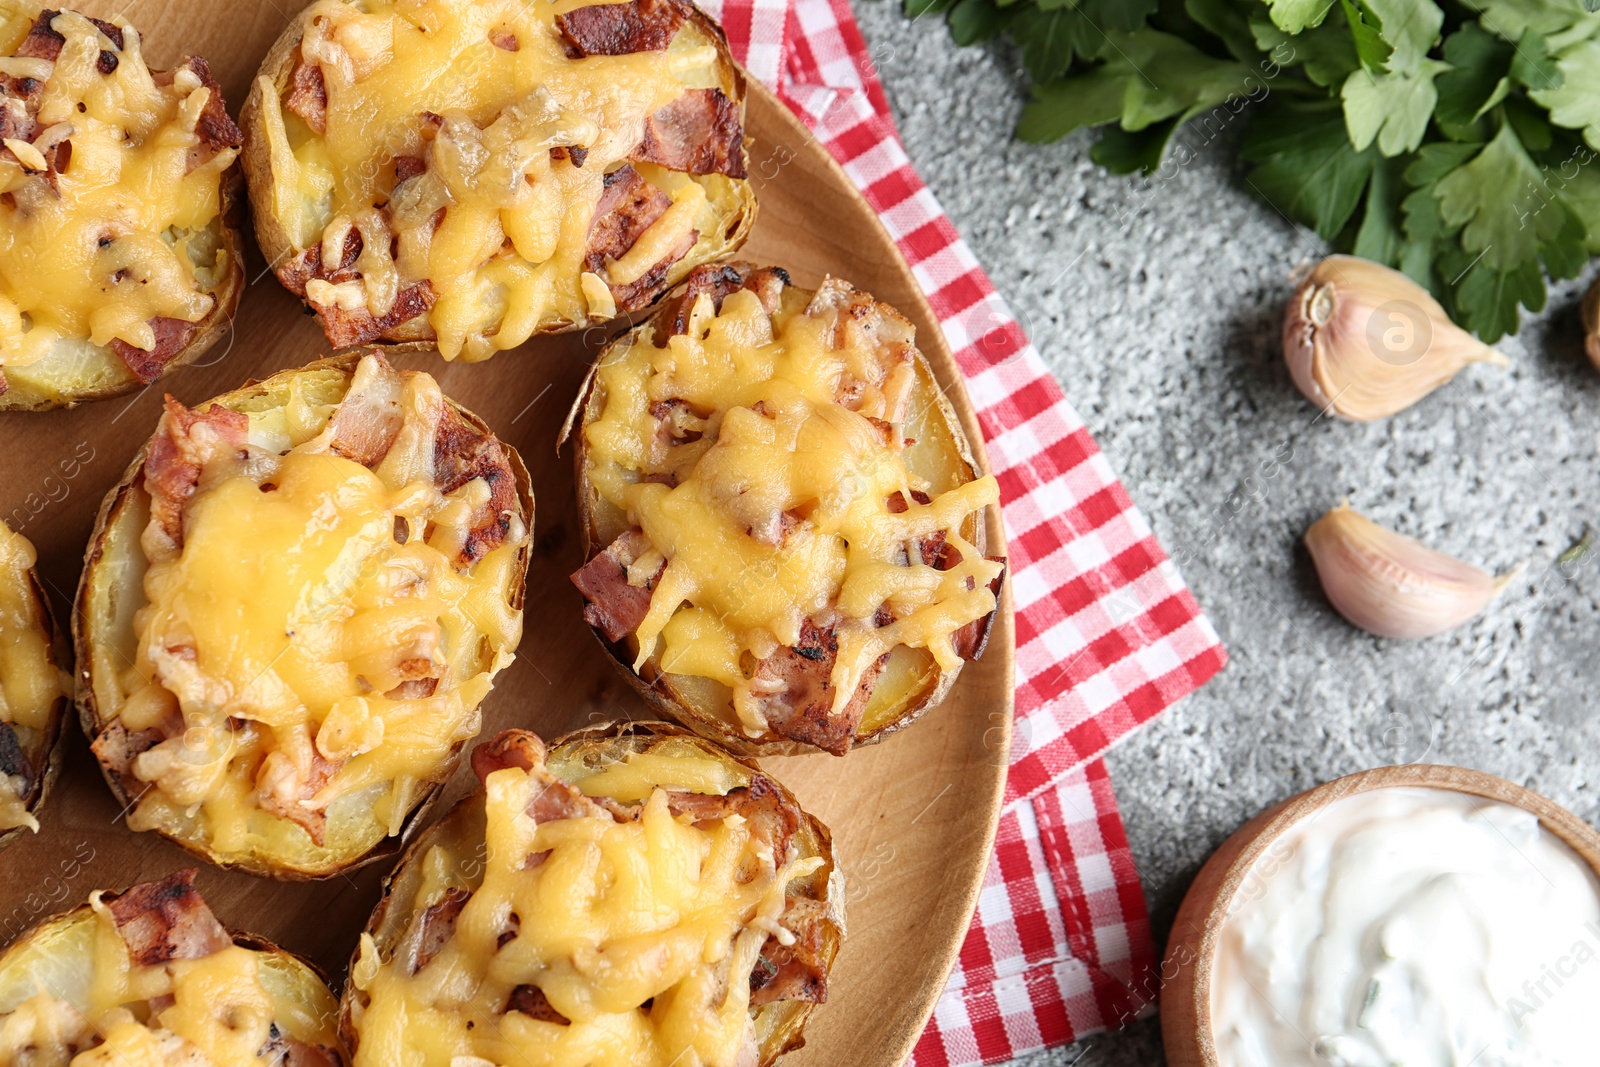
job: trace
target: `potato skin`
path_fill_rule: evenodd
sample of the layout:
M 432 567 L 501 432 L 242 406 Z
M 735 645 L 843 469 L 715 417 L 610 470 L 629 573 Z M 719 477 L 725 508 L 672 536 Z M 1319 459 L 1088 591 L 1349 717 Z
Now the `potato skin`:
M 34 784 L 33 794 L 27 802 L 27 812 L 37 817 L 58 780 L 64 760 L 64 724 L 71 699 L 69 686 L 64 686 L 61 695 L 54 701 L 41 742 L 26 754 L 33 766 L 41 769 Z M 29 574 L 31 598 L 43 626 L 48 630 L 52 666 L 72 674 L 71 650 L 65 634 L 56 621 L 46 591 L 31 568 Z M 0 851 L 4 851 L 22 832 L 28 832 L 26 827 L 16 827 L 0 833 Z
M 657 669 L 658 655 L 646 662 L 647 678 L 632 670 L 633 652 L 622 642 L 611 642 L 599 628 L 589 627 L 633 689 L 653 711 L 742 756 L 758 757 L 800 755 L 825 751 L 813 745 L 775 735 L 751 739 L 736 723 L 697 703 Z M 633 343 L 651 322 L 647 321 L 613 339 L 598 355 L 568 415 L 561 437 L 575 439 L 575 479 L 579 516 L 584 535 L 585 563 L 607 546 L 597 519 L 600 497 L 588 474 L 588 446 L 583 430 L 600 416 L 605 399 L 598 391 L 598 370 L 612 348 Z M 917 350 L 915 355 L 919 388 L 931 414 L 947 425 L 955 451 L 948 461 L 960 472 L 962 483 L 977 478 L 981 472 L 952 403 L 936 385 L 927 359 Z M 855 735 L 851 750 L 876 743 L 908 726 L 945 699 L 958 678 L 962 664 L 947 672 L 934 664 L 932 683 L 891 721 L 870 732 Z M 987 552 L 987 526 L 980 516 L 970 539 L 981 555 Z
M 245 173 L 237 159 L 223 175 L 220 190 L 220 213 L 216 224 L 220 227 L 221 247 L 228 258 L 228 267 L 212 294 L 215 300 L 211 311 L 198 323 L 195 333 L 186 346 L 164 366 L 152 383 L 160 381 L 179 368 L 194 363 L 230 331 L 245 286 L 243 225 L 246 199 Z M 108 399 L 148 387 L 130 373 L 124 382 L 101 388 L 63 388 L 61 399 L 45 396 L 14 383 L 0 396 L 0 411 L 37 411 L 75 407 L 82 403 Z
M 51 943 L 69 939 L 72 928 L 82 923 L 99 921 L 90 905 L 84 904 L 70 910 L 43 919 L 24 933 L 0 954 L 0 986 L 8 984 L 9 970 L 22 955 L 36 949 L 48 957 L 52 966 L 72 964 L 73 959 L 63 956 L 60 948 L 50 948 Z M 235 945 L 273 958 L 275 969 L 292 974 L 298 987 L 304 990 L 301 999 L 304 1009 L 313 1013 L 322 1010 L 319 1001 L 334 1001 L 333 985 L 319 967 L 310 961 L 280 947 L 268 939 L 255 934 L 228 929 Z M 337 1054 L 341 1065 L 349 1065 L 349 1056 L 341 1045 L 329 1049 Z
M 363 932 L 372 935 L 380 954 L 387 954 L 403 934 L 411 916 L 423 859 L 433 845 L 457 846 L 456 855 L 471 857 L 459 865 L 469 881 L 481 880 L 484 813 L 481 787 L 415 839 L 385 881 L 382 896 Z M 626 751 L 646 752 L 668 739 L 687 739 L 708 756 L 754 773 L 765 773 L 752 761 L 742 759 L 672 723 L 644 721 L 598 723 L 566 734 L 548 743 L 550 761 L 582 751 L 613 758 Z M 826 826 L 802 809 L 783 783 L 776 783 L 784 798 L 805 816 L 797 835 L 801 857 L 820 856 L 827 866 L 813 877 L 814 887 L 798 894 L 826 904 L 829 967 L 845 937 L 845 881 L 833 855 L 831 835 Z M 770 1067 L 785 1053 L 804 1046 L 803 1031 L 815 1004 L 793 1001 L 766 1005 L 756 1015 L 760 1044 L 759 1067 Z M 352 980 L 346 982 L 341 999 L 340 1038 L 353 1058 L 360 1042 L 353 1021 L 353 1007 L 358 993 Z M 361 954 L 358 944 L 346 973 L 352 973 Z M 470 842 L 463 854 L 459 845 Z
M 299 59 L 310 3 L 288 23 L 262 62 L 240 114 L 239 125 L 245 137 L 241 160 L 249 194 L 256 240 L 268 264 L 287 263 L 300 252 L 275 212 L 275 185 L 262 112 L 261 75 L 269 78 L 282 99 Z M 721 25 L 691 2 L 690 21 L 715 43 L 726 75 L 721 89 L 743 110 L 746 93 L 744 70 L 734 61 Z M 739 182 L 742 200 L 740 212 L 723 227 L 727 237 L 697 262 L 709 262 L 731 254 L 743 245 L 757 216 L 757 201 L 750 181 Z M 395 330 L 400 336 L 385 336 L 360 347 L 367 349 L 377 346 L 395 352 L 435 350 L 436 334 L 423 315 Z M 552 321 L 535 329 L 535 336 L 588 328 L 612 320 Z M 669 283 L 654 303 L 658 303 L 695 267 L 688 255 L 669 271 Z
M 129 580 L 101 579 L 109 563 L 109 538 L 122 509 L 143 493 L 142 470 L 151 445 L 147 441 L 102 503 L 86 553 L 85 562 L 74 604 L 72 639 L 80 666 L 76 673 L 75 699 L 82 728 L 92 745 L 109 722 L 98 705 L 95 649 L 111 640 L 103 620 L 107 599 L 128 592 Z M 318 870 L 288 869 L 252 859 L 228 859 L 201 843 L 157 831 L 191 853 L 215 865 L 283 881 L 308 881 L 331 877 L 385 859 L 400 851 L 417 829 L 427 821 L 443 787 L 459 763 L 467 742 L 462 740 L 436 770 L 424 800 L 410 813 L 400 834 L 383 840 L 376 848 Z M 357 352 L 319 360 L 301 368 L 279 372 L 262 381 L 253 380 L 208 402 L 230 407 L 286 388 L 293 375 L 336 368 L 350 377 L 361 357 Z M 527 530 L 533 529 L 534 503 L 530 477 L 517 451 L 506 445 Z M 141 790 L 101 762 L 101 771 L 118 802 L 129 806 Z M 519 555 L 513 607 L 520 610 L 525 600 L 527 560 L 532 547 L 525 542 Z M 474 414 L 446 397 L 446 401 L 473 428 L 485 433 L 493 432 Z M 143 594 L 134 575 L 134 594 L 142 602 Z

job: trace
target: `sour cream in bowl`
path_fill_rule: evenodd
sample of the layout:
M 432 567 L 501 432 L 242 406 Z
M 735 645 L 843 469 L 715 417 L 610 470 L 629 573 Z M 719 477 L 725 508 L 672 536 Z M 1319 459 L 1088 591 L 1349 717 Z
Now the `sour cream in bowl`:
M 1168 1057 L 1176 1067 L 1570 1067 L 1599 1062 L 1600 958 L 1600 835 L 1559 805 L 1501 779 L 1458 767 L 1382 768 L 1329 783 L 1263 814 L 1231 837 L 1204 867 L 1180 910 L 1163 976 L 1162 1013 Z

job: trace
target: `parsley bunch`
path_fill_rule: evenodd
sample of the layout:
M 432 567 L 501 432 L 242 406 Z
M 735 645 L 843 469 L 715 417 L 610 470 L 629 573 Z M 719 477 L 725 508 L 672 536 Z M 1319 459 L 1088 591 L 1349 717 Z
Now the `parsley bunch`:
M 1051 0 L 904 0 L 909 13 L 944 11 L 957 43 L 972 44 L 1009 31 L 1019 47 L 1034 88 L 1017 130 L 1023 140 L 1047 143 L 1086 125 L 1101 128 L 1092 158 L 1113 171 L 1151 173 L 1187 162 L 1196 140 L 1209 140 L 1244 113 L 1250 122 L 1241 146 L 1248 186 L 1265 201 L 1343 250 L 1398 268 L 1433 290 L 1455 319 L 1490 343 L 1518 328 L 1519 306 L 1538 312 L 1546 302 L 1545 277 L 1571 279 L 1600 247 L 1600 52 L 1598 0 Z

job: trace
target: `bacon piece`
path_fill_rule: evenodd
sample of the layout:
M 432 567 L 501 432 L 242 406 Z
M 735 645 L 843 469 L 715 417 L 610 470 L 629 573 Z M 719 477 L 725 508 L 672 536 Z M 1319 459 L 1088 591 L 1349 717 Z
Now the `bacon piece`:
M 201 959 L 231 946 L 232 938 L 217 920 L 194 887 L 195 868 L 177 870 L 159 881 L 137 885 L 120 894 L 101 898 L 108 906 L 119 934 L 128 948 L 132 962 L 140 966 L 153 966 L 177 959 Z
M 657 163 L 671 170 L 695 175 L 720 174 L 736 179 L 747 178 L 743 147 L 743 131 L 738 105 L 720 89 L 691 89 L 646 119 L 644 137 L 628 157 L 631 162 Z
M 132 732 L 118 719 L 111 722 L 95 739 L 91 745 L 91 751 L 101 762 L 122 777 L 131 775 L 133 762 L 139 756 L 164 740 L 166 736 L 160 729 L 149 729 Z
M 407 937 L 408 946 L 402 946 L 401 953 L 410 960 L 409 973 L 415 975 L 437 956 L 454 936 L 456 921 L 472 893 L 462 888 L 452 887 L 445 890 L 441 898 L 424 911 L 412 934 Z
M 547 750 L 541 738 L 531 731 L 514 729 L 505 731 L 473 750 L 471 761 L 473 771 L 480 781 L 486 783 L 487 777 L 495 771 L 509 767 L 517 767 L 527 771 L 544 764 Z
M 714 313 L 720 313 L 725 299 L 734 292 L 745 289 L 756 293 L 769 314 L 775 314 L 780 308 L 782 290 L 792 284 L 789 274 L 780 268 L 756 268 L 744 261 L 724 264 L 709 264 L 698 266 L 691 271 L 678 291 L 665 306 L 658 321 L 667 322 L 666 329 L 657 335 L 658 347 L 666 347 L 667 338 L 687 333 L 691 314 L 699 296 L 703 294 L 710 296 Z
M 445 405 L 435 432 L 433 464 L 435 482 L 440 491 L 447 494 L 475 479 L 484 479 L 490 491 L 489 500 L 471 515 L 468 535 L 459 554 L 464 563 L 472 563 L 505 542 L 510 535 L 513 519 L 520 511 L 515 479 L 505 446 L 495 437 L 470 426 L 453 406 Z
M 341 1067 L 342 1061 L 337 1052 L 326 1046 L 309 1044 L 284 1034 L 274 1022 L 270 1026 L 268 1038 L 256 1055 L 258 1062 L 279 1067 Z
M 326 114 L 328 103 L 328 96 L 324 74 L 319 64 L 302 62 L 296 66 L 290 81 L 290 90 L 284 100 L 283 107 L 301 117 L 317 134 L 326 134 Z
M 187 168 L 190 172 L 207 162 L 224 149 L 239 149 L 243 143 L 243 134 L 227 113 L 221 85 L 214 76 L 206 60 L 199 56 L 189 56 L 184 63 L 210 91 L 205 105 L 198 119 L 195 131 L 200 143 L 189 152 Z
M 327 432 L 329 450 L 369 468 L 376 466 L 389 452 L 405 421 L 401 401 L 404 389 L 404 379 L 381 354 L 375 353 L 358 363 L 349 388 L 329 422 Z
M 40 129 L 37 123 L 29 113 L 26 104 L 15 97 L 7 95 L 0 103 L 0 138 L 13 139 L 31 142 L 37 137 Z M 12 80 L 7 77 L 0 76 L 0 84 L 4 84 L 8 91 L 12 86 Z
M 57 9 L 46 9 L 41 12 L 25 39 L 14 54 L 19 57 L 44 59 L 53 63 L 58 59 L 66 38 L 52 27 L 53 20 L 62 12 Z M 91 22 L 106 36 L 118 51 L 124 49 L 124 37 L 121 29 L 112 23 L 90 17 Z
M 20 777 L 31 785 L 34 777 L 30 762 L 22 748 L 17 734 L 12 724 L 0 721 L 0 774 L 13 777 Z
M 395 157 L 396 177 L 396 185 L 427 172 L 427 161 L 424 157 L 408 155 L 403 155 Z
M 297 773 L 289 756 L 282 752 L 272 753 L 263 763 L 257 779 L 257 796 L 260 809 L 300 825 L 318 846 L 323 846 L 327 821 L 325 811 L 308 807 L 305 802 L 315 797 L 341 767 L 344 761 L 329 761 L 313 748 L 308 776 L 302 779 Z
M 677 398 L 664 401 L 651 402 L 649 412 L 658 422 L 656 437 L 663 449 L 701 439 L 703 431 L 692 427 L 695 422 L 700 421 L 687 401 Z
M 691 229 L 681 237 L 676 245 L 643 275 L 625 286 L 610 286 L 614 301 L 620 311 L 629 312 L 647 307 L 666 287 L 667 277 L 672 267 L 695 247 L 699 237 L 698 231 Z
M 196 324 L 175 318 L 161 316 L 149 320 L 155 335 L 154 345 L 148 350 L 139 349 L 119 338 L 113 339 L 108 345 L 141 383 L 147 385 L 160 377 L 166 365 L 186 347 L 196 331 Z
M 978 660 L 985 651 L 997 609 L 982 618 L 969 623 L 958 630 L 952 636 L 952 643 L 958 655 L 967 660 Z M 990 582 L 989 587 L 996 598 L 997 604 L 1006 571 L 1006 559 L 1002 557 L 986 557 L 992 562 L 997 562 L 1002 565 L 1000 573 Z
M 546 748 L 539 736 L 526 730 L 507 730 L 474 750 L 471 761 L 474 774 L 486 785 L 488 776 L 500 769 L 519 766 L 543 786 L 527 805 L 527 812 L 537 823 L 576 818 L 614 818 L 615 811 L 583 795 L 578 789 L 559 780 L 545 768 Z
M 571 580 L 588 601 L 584 610 L 584 618 L 590 625 L 599 629 L 614 643 L 635 630 L 648 612 L 653 591 L 666 565 L 664 561 L 644 586 L 635 586 L 628 582 L 628 568 L 652 547 L 647 537 L 638 529 L 623 534 L 571 576 Z
M 502 30 L 492 30 L 489 35 L 491 42 L 496 48 L 509 52 L 518 52 L 520 48 L 520 41 L 515 34 Z
M 567 1025 L 570 1021 L 558 1012 L 550 1003 L 543 991 L 536 986 L 523 984 L 515 987 L 510 995 L 504 1013 L 519 1012 L 536 1020 Z
M 592 272 L 598 271 L 607 259 L 619 258 L 632 248 L 639 238 L 670 206 L 671 198 L 664 192 L 644 179 L 631 165 L 626 164 L 604 177 L 604 188 L 590 225 L 584 268 Z
M 778 864 L 784 862 L 793 836 L 801 825 L 802 813 L 787 798 L 773 779 L 759 772 L 752 774 L 749 786 L 736 788 L 725 795 L 700 794 L 686 791 L 670 791 L 668 795 L 669 810 L 675 816 L 691 818 L 696 825 L 709 824 L 736 814 L 746 820 L 754 837 L 768 845 Z
M 558 146 L 551 149 L 550 153 L 552 160 L 569 159 L 575 168 L 582 168 L 587 160 L 589 149 L 585 147 L 573 145 L 574 146 Z
M 396 328 L 429 311 L 438 298 L 430 282 L 425 280 L 402 289 L 391 309 L 385 316 L 375 317 L 365 309 L 347 310 L 334 305 L 326 306 L 310 302 L 321 321 L 329 343 L 338 348 L 355 347 L 381 338 Z
M 632 0 L 625 3 L 605 3 L 583 7 L 557 16 L 556 23 L 569 58 L 577 58 L 599 55 L 615 56 L 666 49 L 685 20 L 685 9 L 673 0 Z
M 766 941 L 750 978 L 750 1006 L 754 1008 L 781 1001 L 801 1001 L 822 1004 L 827 1000 L 826 960 L 824 956 L 824 907 L 819 901 L 796 898 L 789 900 L 779 923 L 795 935 L 794 943 L 785 947 L 775 935 Z
M 902 493 L 896 491 L 887 498 L 887 506 L 890 513 L 901 514 L 910 509 Z M 919 504 L 924 505 L 931 503 L 931 496 L 919 490 L 911 490 L 912 499 Z
M 400 291 L 390 311 L 382 317 L 375 317 L 363 307 L 349 310 L 308 300 L 309 306 L 317 313 L 330 343 L 339 348 L 355 347 L 383 337 L 391 331 L 430 310 L 437 298 L 430 282 L 425 280 L 408 286 Z M 316 278 L 338 285 L 362 277 L 354 268 L 365 244 L 359 229 L 352 228 L 346 237 L 339 264 L 331 269 L 323 262 L 320 243 L 316 243 L 276 271 L 281 283 L 292 292 L 304 299 L 308 282 Z M 436 216 L 436 222 L 442 218 L 442 213 Z
M 322 247 L 320 242 L 315 243 L 287 266 L 279 269 L 278 274 L 283 283 L 298 295 L 304 296 L 307 282 L 313 278 L 325 280 L 335 284 L 359 278 L 359 274 L 353 269 L 364 247 L 364 240 L 359 228 L 352 227 L 347 234 L 341 250 L 339 263 L 330 268 L 322 259 Z
M 193 495 L 204 465 L 223 456 L 235 454 L 244 448 L 249 425 L 247 415 L 215 404 L 203 411 L 189 410 L 169 394 L 143 470 L 143 484 L 151 499 L 151 519 L 166 535 L 174 547 L 181 547 L 183 540 L 182 513 L 187 500 Z
M 848 752 L 871 693 L 887 662 L 887 653 L 867 668 L 853 696 L 838 715 L 832 714 L 833 693 L 830 680 L 837 657 L 837 640 L 832 629 L 820 630 L 809 619 L 803 625 L 799 643 L 792 647 L 781 648 L 760 662 L 753 677 L 757 706 L 775 733 L 841 756 Z

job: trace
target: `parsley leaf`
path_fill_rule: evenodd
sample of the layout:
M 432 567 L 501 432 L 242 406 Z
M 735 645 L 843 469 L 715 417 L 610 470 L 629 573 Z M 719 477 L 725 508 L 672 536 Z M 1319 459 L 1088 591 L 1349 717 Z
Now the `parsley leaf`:
M 1561 88 L 1563 76 L 1553 57 L 1549 53 L 1546 40 L 1543 35 L 1530 30 L 1524 33 L 1516 46 L 1510 70 L 1511 77 L 1519 84 L 1529 89 L 1552 90 Z
M 1353 72 L 1344 83 L 1341 98 L 1350 140 L 1358 151 L 1376 142 L 1380 151 L 1388 157 L 1415 150 L 1421 143 L 1438 100 L 1434 77 L 1448 68 L 1448 63 L 1425 59 L 1420 69 L 1414 73 L 1375 74 L 1365 69 Z
M 1481 13 L 1483 27 L 1512 41 L 1519 41 L 1529 30 L 1545 36 L 1570 30 L 1584 18 L 1585 3 L 1581 0 L 1461 0 L 1465 7 Z
M 1549 89 L 1531 88 L 1528 94 L 1533 101 L 1548 109 L 1550 120 L 1559 126 L 1582 130 L 1590 144 L 1600 143 L 1600 42 L 1590 40 L 1577 43 L 1557 58 L 1555 66 L 1561 77 L 1560 85 Z
M 1010 19 L 1007 13 L 996 5 L 994 0 L 958 0 L 947 16 L 953 38 L 958 45 L 969 45 L 988 40 L 1005 28 Z
M 1338 0 L 1267 0 L 1273 23 L 1285 33 L 1294 34 L 1321 24 L 1328 12 Z
M 1421 72 L 1429 51 L 1437 40 L 1444 20 L 1444 12 L 1431 0 L 1360 0 L 1366 13 L 1376 20 L 1381 29 L 1382 38 L 1393 49 L 1387 64 L 1389 70 L 1397 74 L 1415 74 Z
M 1468 22 L 1444 41 L 1443 56 L 1450 69 L 1441 73 L 1436 80 L 1438 103 L 1435 116 L 1442 132 L 1454 141 L 1485 140 L 1489 133 L 1480 121 L 1485 113 L 1505 99 L 1512 87 L 1512 71 L 1518 51 L 1514 46 L 1481 28 L 1477 23 Z
M 1241 153 L 1245 159 L 1260 163 L 1245 180 L 1259 196 L 1290 219 L 1310 225 L 1325 239 L 1333 239 L 1344 228 L 1359 203 L 1378 155 L 1370 149 L 1358 152 L 1348 141 L 1340 108 L 1330 102 L 1284 103 L 1257 118 L 1246 138 Z
M 1461 227 L 1461 246 L 1469 253 L 1483 253 L 1484 264 L 1498 270 L 1511 270 L 1537 258 L 1541 241 L 1555 237 L 1551 223 L 1559 230 L 1560 220 L 1529 212 L 1521 203 L 1522 191 L 1540 181 L 1540 173 L 1510 126 L 1506 125 L 1474 158 L 1440 179 L 1433 188 L 1444 222 L 1452 228 Z
M 1070 80 L 1037 87 L 1019 122 L 1018 135 L 1024 141 L 1050 141 L 1083 126 L 1118 121 L 1125 130 L 1136 132 L 1179 115 L 1178 123 L 1242 93 L 1249 70 L 1238 63 L 1209 56 L 1176 36 L 1149 28 L 1130 33 L 1108 34 L 1108 57 L 1102 64 Z
M 1387 72 L 1387 63 L 1394 49 L 1382 36 L 1381 23 L 1351 0 L 1340 0 L 1361 64 L 1367 69 L 1375 73 Z
M 1257 16 L 1249 21 L 1259 50 L 1275 57 L 1285 56 L 1290 58 L 1277 61 L 1284 65 L 1291 63 L 1300 64 L 1310 80 L 1320 86 L 1340 86 L 1350 74 L 1362 65 L 1348 26 L 1335 21 L 1326 21 L 1316 28 L 1295 36 L 1284 33 L 1267 18 Z

